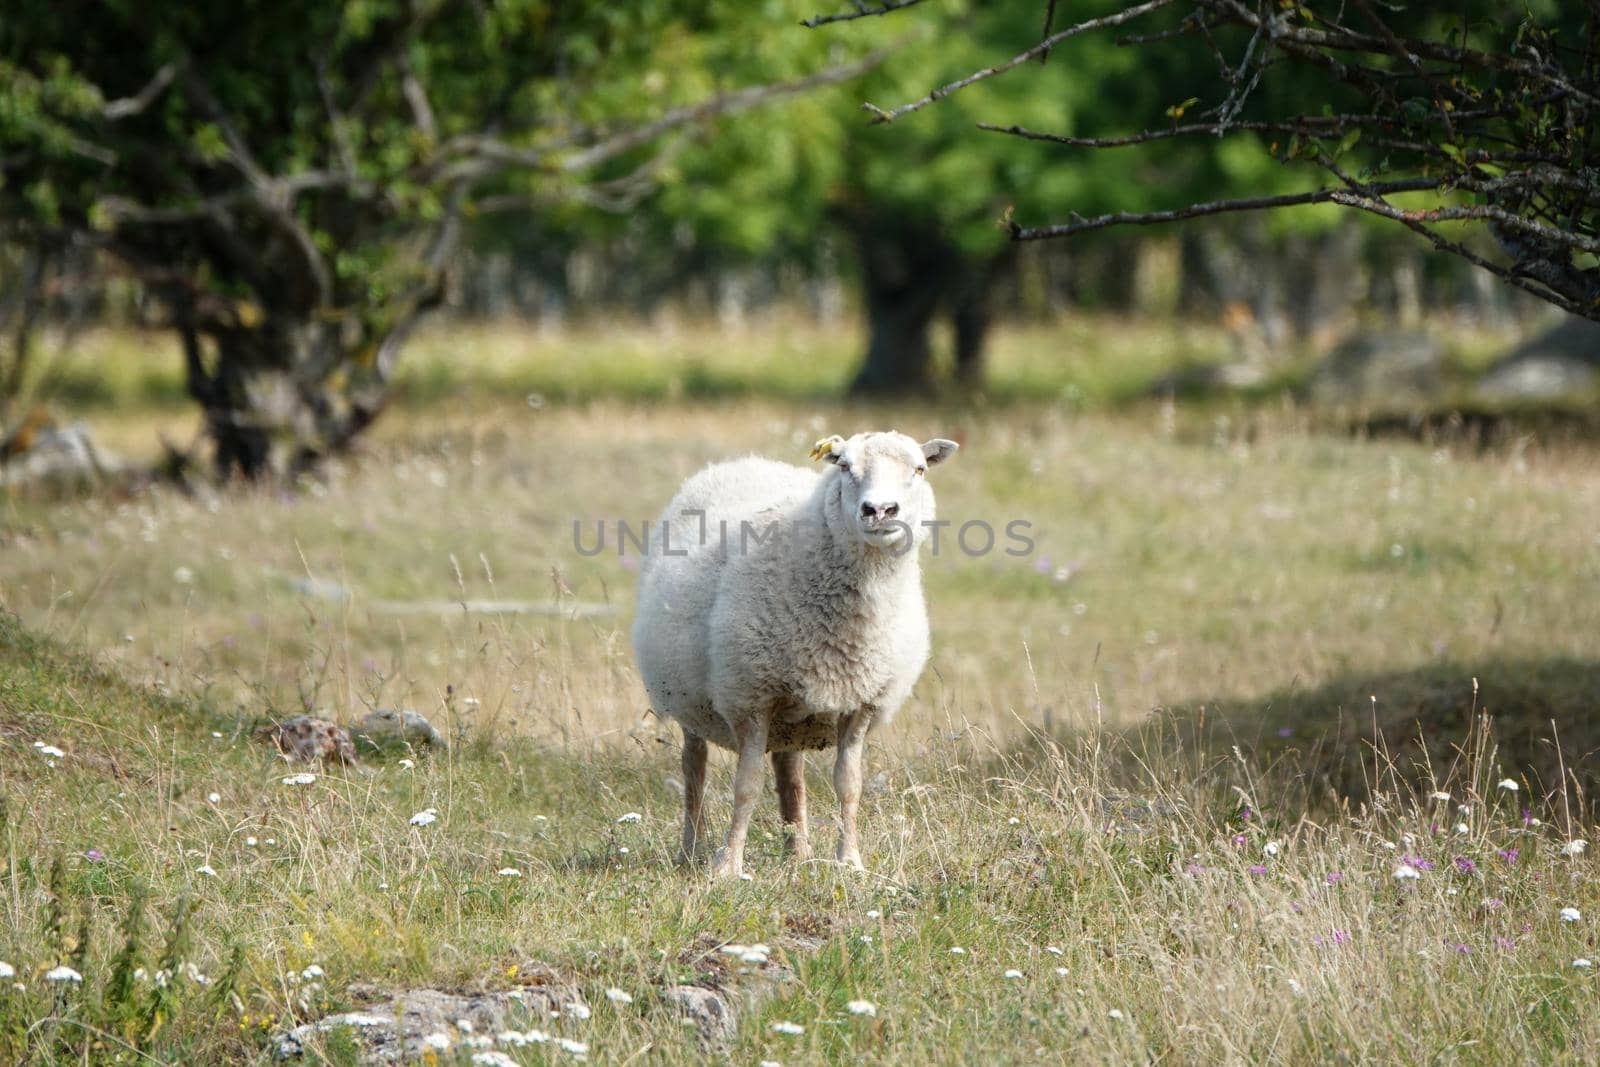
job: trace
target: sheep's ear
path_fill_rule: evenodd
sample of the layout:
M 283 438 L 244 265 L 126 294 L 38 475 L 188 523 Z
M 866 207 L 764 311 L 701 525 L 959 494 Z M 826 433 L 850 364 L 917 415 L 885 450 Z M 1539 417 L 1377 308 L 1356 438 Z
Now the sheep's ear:
M 846 442 L 840 435 L 831 435 L 816 442 L 809 454 L 811 459 L 817 460 L 821 459 L 834 464 L 838 463 Z
M 935 465 L 953 456 L 960 446 L 955 442 L 947 439 L 935 438 L 929 440 L 922 445 L 923 454 L 928 465 Z

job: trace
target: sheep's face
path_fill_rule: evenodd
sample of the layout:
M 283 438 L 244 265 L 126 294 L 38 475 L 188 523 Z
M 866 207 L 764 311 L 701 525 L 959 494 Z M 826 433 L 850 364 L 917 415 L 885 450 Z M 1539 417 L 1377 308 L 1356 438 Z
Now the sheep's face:
M 921 444 L 909 436 L 892 431 L 857 434 L 847 440 L 836 435 L 819 441 L 811 454 L 832 464 L 825 499 L 828 525 L 837 534 L 855 538 L 869 547 L 899 554 L 915 547 L 925 535 L 924 523 L 936 518 L 934 495 L 926 480 L 929 468 L 956 453 L 957 443 L 937 437 Z

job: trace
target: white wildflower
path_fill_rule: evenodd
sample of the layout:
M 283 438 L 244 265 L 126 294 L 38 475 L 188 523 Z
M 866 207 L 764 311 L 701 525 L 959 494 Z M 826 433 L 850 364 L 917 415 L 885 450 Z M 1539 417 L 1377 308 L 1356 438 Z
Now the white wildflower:
M 1587 958 L 1580 957 L 1572 960 L 1572 967 L 1579 969 L 1591 969 L 1593 965 L 1592 961 Z
M 212 804 L 217 804 L 220 802 L 221 798 L 220 794 L 216 792 L 210 792 L 207 797 L 208 802 Z
M 1020 825 L 1021 820 L 1017 817 L 1010 817 L 1008 820 L 1008 824 L 1013 826 Z
M 452 1043 L 450 1036 L 442 1032 L 435 1032 L 422 1037 L 422 1043 L 425 1048 L 432 1049 L 436 1051 L 446 1051 Z
M 577 1058 L 585 1058 L 590 1048 L 586 1043 L 567 1038 L 557 1038 L 556 1043 L 562 1050 Z
M 214 878 L 219 876 L 217 872 L 210 864 L 204 864 L 196 868 L 195 873 L 205 876 Z
M 615 820 L 617 824 L 629 824 L 640 823 L 642 820 L 642 815 L 637 812 L 627 812 L 620 816 Z
M 967 950 L 963 947 L 959 946 L 952 946 L 949 951 L 951 954 L 958 955 L 965 955 Z
M 1112 1008 L 1107 1013 L 1108 1017 L 1112 1019 L 1119 1020 L 1125 1018 L 1123 1013 L 1120 1009 Z
M 1024 978 L 1023 971 L 1013 968 L 1004 971 L 1003 978 L 1010 980 L 1016 980 Z
M 409 822 L 410 826 L 419 827 L 426 826 L 431 824 L 437 820 L 437 809 L 429 808 L 416 813 L 410 817 Z
M 321 966 L 314 963 L 309 965 L 300 972 L 301 978 L 309 982 L 321 979 L 325 976 L 325 972 Z
M 1453 798 L 1450 793 L 1443 791 L 1437 791 L 1430 794 L 1430 799 L 1437 801 L 1448 802 Z
M 294 786 L 304 786 L 313 784 L 317 779 L 317 775 L 312 773 L 304 772 L 288 776 L 281 779 L 283 785 Z
M 515 878 L 520 878 L 522 873 L 519 869 L 512 867 L 505 867 L 498 870 L 497 874 L 502 877 Z
M 1465 823 L 1458 823 L 1454 828 L 1456 835 L 1465 835 L 1469 833 L 1469 826 Z
M 462 1018 L 458 1018 L 454 1024 L 459 1031 L 470 1034 L 474 1032 L 475 1027 L 470 1019 Z
M 172 574 L 173 581 L 179 584 L 191 584 L 195 578 L 195 572 L 190 567 L 184 566 L 180 566 L 175 568 Z
M 1562 922 L 1573 923 L 1580 921 L 1582 917 L 1579 909 L 1570 906 L 1561 908 L 1559 913 L 1559 917 Z
M 190 981 L 203 986 L 210 984 L 210 980 L 195 964 L 186 961 L 180 965 L 179 970 L 181 975 Z
M 805 1026 L 789 1021 L 780 1021 L 772 1024 L 770 1028 L 772 1032 L 779 1034 L 791 1036 L 796 1036 L 804 1034 L 805 1030 Z
M 1263 854 L 1270 857 L 1278 855 L 1280 851 L 1280 847 L 1277 841 L 1268 841 L 1263 846 Z
M 253 836 L 247 836 L 245 843 L 246 847 L 255 848 L 258 844 L 258 839 Z
M 413 769 L 416 765 L 414 760 L 409 758 L 404 758 L 398 761 L 399 766 L 404 769 Z
M 1065 954 L 1060 947 L 1052 945 L 1047 945 L 1045 951 L 1048 953 L 1057 956 L 1061 956 Z
M 64 965 L 60 965 L 46 972 L 44 976 L 45 980 L 52 982 L 68 982 L 81 983 L 83 979 L 81 974 L 72 968 Z
M 881 918 L 881 911 L 874 909 L 866 911 L 866 918 L 875 920 Z
M 0 979 L 15 977 L 16 972 L 14 966 L 5 961 L 0 961 Z
M 1582 839 L 1576 839 L 1568 842 L 1563 846 L 1561 850 L 1564 855 L 1575 856 L 1583 854 L 1587 847 L 1587 841 Z
M 587 1005 L 580 1002 L 575 1002 L 568 1005 L 565 1009 L 566 1014 L 577 1020 L 585 1021 L 591 1018 L 592 1014 L 590 1009 Z
M 1402 881 L 1419 879 L 1421 876 L 1420 872 L 1416 867 L 1403 863 L 1397 867 L 1393 873 L 1393 878 Z
M 1063 966 L 1059 966 L 1054 969 L 1056 976 L 1065 977 L 1069 974 L 1069 969 Z
M 517 1062 L 506 1053 L 496 1050 L 489 1050 L 472 1053 L 471 1063 L 483 1067 L 518 1067 Z
M 852 1000 L 847 1002 L 846 1009 L 850 1014 L 871 1017 L 877 1017 L 877 1008 L 873 1002 L 866 1000 Z
M 1503 791 L 1514 793 L 1519 792 L 1520 786 L 1518 782 L 1510 778 L 1505 778 L 1497 783 L 1497 788 Z
M 633 998 L 630 994 L 623 990 L 618 988 L 608 988 L 605 992 L 606 998 L 613 1003 L 621 1005 L 627 1005 L 633 1003 Z

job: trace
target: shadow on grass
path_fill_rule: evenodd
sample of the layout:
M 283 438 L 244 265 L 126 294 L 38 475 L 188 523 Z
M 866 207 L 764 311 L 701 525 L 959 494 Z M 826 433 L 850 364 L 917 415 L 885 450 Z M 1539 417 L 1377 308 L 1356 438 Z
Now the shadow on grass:
M 1214 750 L 1235 744 L 1264 762 L 1292 765 L 1302 777 L 1308 801 L 1366 800 L 1375 784 L 1385 789 L 1397 781 L 1421 790 L 1458 788 L 1469 782 L 1484 792 L 1506 776 L 1520 780 L 1533 798 L 1560 794 L 1564 782 L 1588 810 L 1600 791 L 1600 660 L 1557 658 L 1497 660 L 1474 664 L 1440 663 L 1396 670 L 1351 673 L 1312 689 L 1289 689 L 1260 700 L 1238 701 L 1226 697 L 1186 702 L 1161 712 L 1162 736 L 1196 737 Z

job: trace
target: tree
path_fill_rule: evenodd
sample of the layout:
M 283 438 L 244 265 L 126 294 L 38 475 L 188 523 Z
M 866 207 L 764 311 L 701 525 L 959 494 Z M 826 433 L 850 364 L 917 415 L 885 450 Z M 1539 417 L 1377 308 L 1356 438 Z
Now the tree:
M 54 0 L 16 0 L 0 23 L 0 218 L 14 237 L 42 248 L 88 241 L 159 297 L 183 343 L 189 393 L 202 406 L 219 473 L 257 477 L 277 469 L 300 470 L 347 444 L 382 412 L 400 349 L 417 318 L 440 300 L 443 276 L 464 221 L 500 206 L 555 201 L 581 191 L 600 199 L 642 184 L 670 153 L 673 132 L 864 71 L 871 58 L 778 82 L 733 60 L 737 37 L 724 32 L 741 5 L 653 0 L 624 4 L 513 0 L 484 5 L 455 0 L 242 0 L 234 4 L 147 5 L 121 0 L 72 7 L 70 18 Z M 722 70 L 756 83 L 732 90 Z
M 1241 144 L 1260 156 L 1320 173 L 1320 180 L 1289 191 L 1200 200 L 1179 196 L 1164 210 L 1122 210 L 1040 226 L 1007 219 L 1014 241 L 1067 237 L 1116 226 L 1153 224 L 1219 214 L 1318 204 L 1342 205 L 1402 224 L 1431 243 L 1571 312 L 1600 320 L 1600 158 L 1595 149 L 1600 113 L 1600 13 L 1595 6 L 1533 0 L 1515 7 L 1476 0 L 1454 5 L 1378 3 L 1374 0 L 1146 0 L 1055 29 L 1056 0 L 1027 6 L 1043 19 L 1044 35 L 1032 46 L 895 106 L 864 105 L 879 123 L 889 124 L 1058 53 L 1078 39 L 1115 30 L 1127 34 L 1116 41 L 1145 58 L 1128 76 L 1102 86 L 1107 96 L 1137 89 L 1137 80 L 1176 61 L 1205 74 L 1132 133 L 1114 129 L 1083 135 L 1011 122 L 984 124 L 983 129 L 1014 138 L 1075 148 L 1153 150 L 1194 138 Z M 921 0 L 887 0 L 829 16 L 831 21 L 854 20 L 914 6 Z M 1019 206 L 1021 219 L 1050 208 L 1036 202 Z M 1492 239 L 1493 247 L 1474 246 L 1479 234 Z

